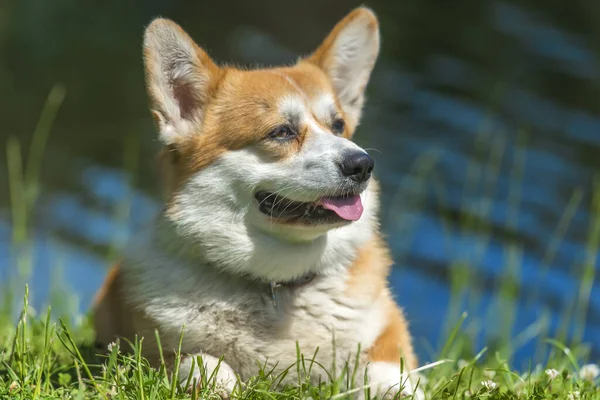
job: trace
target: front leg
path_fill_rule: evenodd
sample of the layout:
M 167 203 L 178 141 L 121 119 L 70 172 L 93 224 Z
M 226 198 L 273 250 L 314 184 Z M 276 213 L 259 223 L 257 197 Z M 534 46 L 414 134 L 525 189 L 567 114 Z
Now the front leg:
M 226 363 L 213 356 L 203 353 L 198 354 L 182 356 L 179 371 L 179 381 L 182 385 L 186 383 L 191 373 L 190 385 L 193 385 L 194 378 L 196 381 L 196 387 L 200 387 L 205 383 L 210 386 L 214 384 L 215 388 L 222 398 L 228 398 L 233 391 L 237 382 L 237 378 L 232 368 Z M 199 361 L 202 365 L 198 365 Z
M 402 313 L 393 300 L 389 299 L 386 305 L 387 325 L 368 352 L 367 376 L 371 389 L 371 395 L 383 396 L 387 394 L 393 396 L 399 393 L 405 396 L 413 396 L 413 399 L 424 399 L 423 391 L 419 388 L 415 390 L 419 377 L 410 371 L 417 367 L 417 361 L 413 350 L 407 323 Z M 401 365 L 401 358 L 404 363 Z

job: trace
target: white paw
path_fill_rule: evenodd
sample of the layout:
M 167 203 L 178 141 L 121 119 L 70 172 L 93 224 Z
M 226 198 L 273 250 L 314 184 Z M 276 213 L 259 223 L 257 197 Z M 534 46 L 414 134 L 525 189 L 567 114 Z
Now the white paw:
M 367 373 L 372 396 L 391 398 L 399 393 L 401 398 L 405 396 L 412 396 L 412 399 L 419 400 L 424 400 L 424 394 L 421 387 L 415 388 L 419 379 L 416 373 L 411 374 L 406 370 L 401 374 L 400 364 L 385 362 L 375 362 L 367 366 Z M 361 397 L 365 397 L 363 392 Z
M 199 388 L 205 379 L 209 385 L 215 384 L 215 390 L 220 394 L 222 398 L 228 398 L 233 391 L 237 381 L 236 375 L 231 367 L 223 361 L 219 362 L 219 358 L 204 354 L 198 355 L 182 357 L 179 370 L 179 381 L 184 385 L 187 381 L 193 366 L 192 375 L 190 381 L 190 386 L 195 379 Z M 198 367 L 198 361 L 201 361 L 202 367 Z M 218 365 L 217 373 L 214 372 Z

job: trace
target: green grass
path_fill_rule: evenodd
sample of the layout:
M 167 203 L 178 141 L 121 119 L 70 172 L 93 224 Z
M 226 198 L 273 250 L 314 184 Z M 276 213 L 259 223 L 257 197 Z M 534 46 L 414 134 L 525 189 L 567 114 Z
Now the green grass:
M 142 356 L 143 338 L 132 344 L 134 351 L 127 353 L 121 352 L 117 344 L 102 354 L 93 349 L 93 334 L 88 319 L 76 326 L 69 327 L 61 320 L 52 320 L 50 310 L 39 316 L 29 307 L 26 289 L 23 310 L 15 325 L 5 314 L 0 317 L 0 398 L 33 399 L 169 399 L 220 398 L 220 390 L 208 376 L 198 391 L 190 392 L 174 378 L 179 371 L 169 371 L 163 364 L 153 369 Z M 513 372 L 499 353 L 491 354 L 484 349 L 472 358 L 446 357 L 444 362 L 422 371 L 420 386 L 424 389 L 427 399 L 600 399 L 599 377 L 594 377 L 594 366 L 581 366 L 573 352 L 557 341 L 548 341 L 546 345 L 558 350 L 546 365 L 537 365 L 526 373 Z M 243 399 L 291 399 L 350 398 L 348 393 L 354 387 L 347 384 L 353 368 L 333 381 L 315 385 L 303 378 L 310 364 L 310 359 L 299 355 L 297 364 L 289 367 L 299 370 L 301 376 L 297 385 L 280 386 L 281 376 L 257 367 L 257 375 L 237 387 L 232 397 Z M 461 332 L 461 325 L 457 323 L 441 353 L 456 356 L 459 342 L 465 339 Z
M 523 331 L 514 333 L 513 328 L 517 294 L 515 288 L 524 251 L 517 243 L 509 243 L 505 249 L 509 261 L 496 285 L 498 303 L 491 306 L 486 318 L 467 318 L 462 308 L 475 306 L 481 299 L 473 266 L 479 263 L 491 236 L 485 220 L 491 209 L 492 192 L 497 181 L 505 144 L 502 138 L 492 140 L 492 133 L 483 128 L 475 143 L 476 156 L 468 167 L 464 199 L 480 196 L 482 200 L 475 208 L 465 200 L 464 217 L 458 228 L 461 232 L 478 231 L 484 240 L 470 255 L 458 254 L 451 262 L 451 298 L 444 333 L 436 348 L 430 346 L 429 359 L 443 361 L 423 370 L 420 385 L 428 399 L 600 399 L 599 377 L 594 376 L 594 366 L 584 365 L 590 352 L 581 341 L 595 271 L 594 261 L 600 240 L 600 179 L 595 183 L 583 264 L 576 269 L 581 288 L 564 310 L 558 332 L 551 338 L 547 314 L 542 316 Z M 177 384 L 178 371 L 169 371 L 163 364 L 153 369 L 141 355 L 143 337 L 132 344 L 133 353 L 120 352 L 118 344 L 100 355 L 92 346 L 94 336 L 89 317 L 74 323 L 68 316 L 62 319 L 52 316 L 50 309 L 39 314 L 28 305 L 29 294 L 26 288 L 20 315 L 14 317 L 14 288 L 23 287 L 29 281 L 34 261 L 27 251 L 32 212 L 41 191 L 40 178 L 44 149 L 49 138 L 52 124 L 65 95 L 64 89 L 58 84 L 49 95 L 26 156 L 18 139 L 11 137 L 6 145 L 13 233 L 12 242 L 14 250 L 13 280 L 0 288 L 0 399 L 160 399 L 219 398 L 219 391 L 208 376 L 200 391 L 188 392 L 185 385 Z M 233 397 L 243 399 L 288 399 L 347 398 L 355 386 L 360 390 L 360 377 L 356 377 L 354 386 L 348 384 L 354 375 L 351 367 L 347 373 L 318 385 L 311 384 L 304 378 L 311 362 L 299 353 L 297 363 L 288 367 L 299 373 L 299 383 L 289 386 L 279 384 L 282 377 L 260 367 L 257 360 L 257 375 L 236 388 Z M 406 207 L 418 208 L 427 184 L 433 186 L 440 206 L 440 217 L 449 236 L 453 225 L 444 210 L 446 196 L 436 166 L 440 149 L 434 149 L 416 160 L 414 167 L 407 175 L 418 178 L 423 185 L 412 193 L 401 193 L 396 197 L 403 205 L 394 204 L 394 208 L 401 211 Z M 511 174 L 512 185 L 509 195 L 510 211 L 506 222 L 507 228 L 515 229 L 519 212 L 526 139 L 526 133 L 521 132 Z M 542 266 L 547 269 L 554 257 L 558 246 L 582 201 L 582 190 L 576 190 L 557 224 L 553 237 L 543 257 Z M 529 368 L 518 370 L 511 368 L 513 355 L 522 345 L 535 339 L 538 345 Z M 124 149 L 125 169 L 135 175 L 139 147 L 136 141 L 125 141 Z M 500 328 L 493 337 L 488 337 L 488 347 L 477 349 L 475 339 L 489 323 Z M 73 315 L 60 307 L 74 309 L 64 295 L 52 295 L 52 303 L 59 315 Z M 399 212 L 390 220 L 409 237 L 411 229 L 410 222 Z M 128 198 L 115 209 L 115 219 L 126 219 L 131 205 Z M 119 243 L 114 243 L 106 255 L 107 260 L 114 258 Z M 538 288 L 534 285 L 529 292 L 528 301 L 536 297 Z M 574 333 L 568 341 L 567 328 L 575 326 Z M 489 162 L 476 164 L 476 158 Z

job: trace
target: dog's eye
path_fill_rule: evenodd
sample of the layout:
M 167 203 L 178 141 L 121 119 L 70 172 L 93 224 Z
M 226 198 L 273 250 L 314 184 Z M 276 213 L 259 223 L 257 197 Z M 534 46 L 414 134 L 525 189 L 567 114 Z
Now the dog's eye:
M 339 118 L 333 122 L 331 129 L 334 134 L 338 135 L 342 133 L 343 133 L 345 127 L 345 123 L 343 119 Z
M 287 125 L 283 125 L 276 128 L 272 131 L 269 134 L 269 138 L 270 138 L 278 140 L 282 140 L 282 141 L 291 139 L 297 136 L 297 132 L 291 127 Z

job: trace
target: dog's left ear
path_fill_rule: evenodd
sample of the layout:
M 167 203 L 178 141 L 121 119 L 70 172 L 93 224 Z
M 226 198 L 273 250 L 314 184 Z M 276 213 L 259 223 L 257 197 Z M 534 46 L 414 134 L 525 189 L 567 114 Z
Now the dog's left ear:
M 365 7 L 359 7 L 351 12 L 336 25 L 321 45 L 307 60 L 319 66 L 329 77 L 347 118 L 352 125 L 356 125 L 359 121 L 364 98 L 364 92 L 379 52 L 379 30 L 377 17 L 371 10 Z

